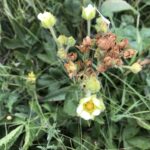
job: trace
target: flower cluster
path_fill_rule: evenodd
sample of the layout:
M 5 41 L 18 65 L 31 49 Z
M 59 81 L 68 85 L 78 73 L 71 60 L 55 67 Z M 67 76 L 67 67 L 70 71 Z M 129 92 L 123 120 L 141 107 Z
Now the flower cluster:
M 87 34 L 85 38 L 80 42 L 76 45 L 76 40 L 71 36 L 68 37 L 64 35 L 59 35 L 57 38 L 53 27 L 56 23 L 56 19 L 51 13 L 47 12 L 38 15 L 38 19 L 40 20 L 43 27 L 49 29 L 57 45 L 58 50 L 57 51 L 57 55 L 64 65 L 64 67 L 69 77 L 75 81 L 76 83 L 80 85 L 82 92 L 86 96 L 81 99 L 77 108 L 77 115 L 86 120 L 93 119 L 103 111 L 105 110 L 105 106 L 101 97 L 97 97 L 97 93 L 100 92 L 101 86 L 102 86 L 99 80 L 99 74 L 106 71 L 110 68 L 115 67 L 119 67 L 126 68 L 133 72 L 133 73 L 137 73 L 142 70 L 142 66 L 138 63 L 135 63 L 131 66 L 126 66 L 123 64 L 124 60 L 133 57 L 137 52 L 130 47 L 127 39 L 123 39 L 119 42 L 116 35 L 109 31 L 109 24 L 110 24 L 109 20 L 104 17 L 95 7 L 90 4 L 86 7 L 82 7 L 82 18 L 87 21 Z M 96 20 L 95 28 L 96 34 L 91 36 L 91 20 L 95 18 L 96 14 L 97 10 L 100 16 Z M 34 80 L 33 74 L 29 74 L 29 80 Z M 70 47 L 72 47 L 76 48 L 76 51 L 70 51 Z

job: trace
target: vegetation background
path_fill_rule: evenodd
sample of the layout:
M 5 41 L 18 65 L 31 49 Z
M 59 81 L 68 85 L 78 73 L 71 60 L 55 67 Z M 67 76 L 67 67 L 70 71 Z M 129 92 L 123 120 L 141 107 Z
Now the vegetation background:
M 0 0 L 0 92 L 0 150 L 69 150 L 100 150 L 104 149 L 111 150 L 150 150 L 150 66 L 146 65 L 139 74 L 126 73 L 120 70 L 111 69 L 100 76 L 103 86 L 101 94 L 104 100 L 106 107 L 106 111 L 99 116 L 95 121 L 89 122 L 83 120 L 77 117 L 75 112 L 78 99 L 79 90 L 77 85 L 73 84 L 65 72 L 63 67 L 56 57 L 56 46 L 49 32 L 41 27 L 37 18 L 37 14 L 46 10 L 52 12 L 57 18 L 57 24 L 55 28 L 58 34 L 72 35 L 79 44 L 86 35 L 86 23 L 81 17 L 81 13 L 82 7 L 92 2 L 97 6 L 104 16 L 108 17 L 112 24 L 111 31 L 117 34 L 120 39 L 124 38 L 128 38 L 131 46 L 139 53 L 132 59 L 124 63 L 129 65 L 140 59 L 150 58 L 150 0 L 128 0 L 124 1 L 120 0 L 51 0 Z M 37 77 L 36 85 L 26 82 L 27 73 L 34 71 Z

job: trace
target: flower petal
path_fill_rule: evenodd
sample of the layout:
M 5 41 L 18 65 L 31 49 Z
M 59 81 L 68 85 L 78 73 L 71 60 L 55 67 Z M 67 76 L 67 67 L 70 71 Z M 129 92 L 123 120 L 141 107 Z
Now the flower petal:
M 43 16 L 42 12 L 41 14 L 40 12 L 37 17 L 39 20 L 42 20 Z
M 80 117 L 86 120 L 94 119 L 94 116 L 87 112 L 86 111 L 82 111 L 82 114 L 81 112 Z
M 101 105 L 101 101 L 99 99 L 95 98 L 93 98 L 93 102 L 95 105 L 95 106 L 99 107 Z
M 80 104 L 77 108 L 77 110 L 76 111 L 79 116 L 80 116 L 81 112 L 82 114 L 83 109 L 83 105 Z
M 95 109 L 92 113 L 93 116 L 98 116 L 101 112 L 101 110 L 99 109 Z
M 80 104 L 82 104 L 82 105 L 90 100 L 91 97 L 85 97 L 87 98 L 83 98 L 80 100 Z

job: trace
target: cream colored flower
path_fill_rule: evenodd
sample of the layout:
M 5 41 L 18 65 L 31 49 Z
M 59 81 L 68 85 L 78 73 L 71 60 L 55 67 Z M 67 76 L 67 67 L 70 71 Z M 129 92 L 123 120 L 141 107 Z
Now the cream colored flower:
M 95 17 L 96 13 L 96 8 L 94 7 L 90 4 L 86 7 L 83 7 L 82 10 L 82 17 L 86 20 L 91 20 Z
M 101 112 L 105 110 L 105 106 L 102 99 L 99 99 L 95 96 L 97 95 L 91 95 L 93 96 L 86 97 L 81 99 L 76 111 L 77 113 L 77 115 L 86 120 L 94 119 L 94 117 L 99 115 Z
M 42 26 L 45 28 L 49 28 L 55 25 L 56 21 L 55 15 L 54 17 L 50 12 L 46 12 L 46 11 L 43 13 L 39 13 L 37 17 L 38 17 L 38 18 L 41 22 Z
M 32 72 L 30 72 L 29 74 L 28 72 L 27 81 L 30 82 L 34 83 L 36 81 L 36 77 L 34 73 Z

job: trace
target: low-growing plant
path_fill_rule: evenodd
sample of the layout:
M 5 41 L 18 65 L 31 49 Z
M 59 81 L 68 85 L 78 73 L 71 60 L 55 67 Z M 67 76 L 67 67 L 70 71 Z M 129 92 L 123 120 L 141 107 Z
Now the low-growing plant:
M 150 61 L 149 57 L 150 41 L 150 28 L 146 27 L 149 23 L 145 20 L 141 23 L 139 18 L 144 16 L 146 11 L 149 7 L 149 3 L 146 1 L 130 2 L 131 5 L 123 0 L 107 0 L 102 2 L 86 0 L 87 1 L 73 0 L 58 0 L 34 1 L 24 0 L 15 1 L 1 0 L 3 10 L 1 22 L 1 49 L 0 53 L 1 57 L 0 72 L 0 127 L 1 131 L 0 138 L 0 150 L 18 149 L 23 150 L 38 150 L 63 149 L 61 150 L 73 149 L 82 150 L 123 149 L 141 150 L 150 149 L 149 139 L 150 141 L 150 97 L 149 93 L 150 81 L 149 67 Z

